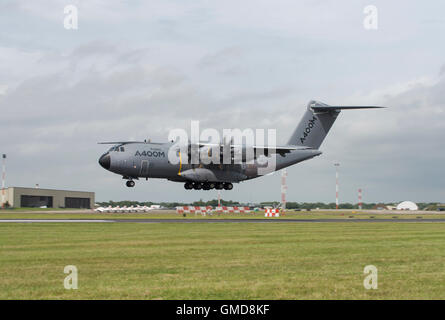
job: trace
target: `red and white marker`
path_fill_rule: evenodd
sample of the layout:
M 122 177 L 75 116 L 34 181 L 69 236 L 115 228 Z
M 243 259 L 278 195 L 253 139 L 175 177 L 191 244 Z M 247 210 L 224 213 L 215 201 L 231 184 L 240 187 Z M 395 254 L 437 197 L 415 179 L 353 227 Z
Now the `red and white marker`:
M 1 200 L 2 208 L 5 208 L 5 201 L 6 203 L 5 194 L 5 189 L 6 171 L 6 154 L 3 154 L 2 157 L 2 195 Z
M 341 165 L 338 163 L 334 163 L 334 165 L 336 169 L 336 207 L 337 211 L 339 207 L 339 188 L 338 167 Z
M 281 183 L 281 209 L 284 210 L 286 209 L 286 196 L 287 188 L 286 181 L 287 173 L 286 169 L 284 169 L 282 170 Z
M 279 217 L 279 215 L 280 209 L 276 208 L 266 208 L 265 213 L 265 217 Z

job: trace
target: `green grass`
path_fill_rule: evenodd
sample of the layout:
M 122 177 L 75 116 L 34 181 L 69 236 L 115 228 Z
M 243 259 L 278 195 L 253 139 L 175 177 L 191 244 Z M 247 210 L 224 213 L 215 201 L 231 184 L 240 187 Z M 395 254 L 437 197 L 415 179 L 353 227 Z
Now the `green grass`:
M 445 223 L 358 223 L 226 224 L 134 224 L 130 223 L 120 224 L 23 224 L 1 223 L 0 228 L 0 299 L 7 299 L 385 299 L 445 299 Z M 76 265 L 79 271 L 79 290 L 65 290 L 63 286 L 64 275 L 63 270 L 65 265 Z M 378 268 L 378 290 L 363 289 L 363 268 L 371 263 Z

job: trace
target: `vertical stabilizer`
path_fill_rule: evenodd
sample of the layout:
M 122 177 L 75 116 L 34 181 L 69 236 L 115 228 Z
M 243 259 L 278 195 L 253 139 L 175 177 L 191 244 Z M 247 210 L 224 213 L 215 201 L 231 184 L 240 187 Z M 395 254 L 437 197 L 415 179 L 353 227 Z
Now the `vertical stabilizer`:
M 306 146 L 311 148 L 318 149 L 322 143 L 336 119 L 341 110 L 354 109 L 382 108 L 377 106 L 332 106 L 316 101 L 311 101 L 308 103 L 307 110 L 302 119 L 296 128 L 288 142 L 289 145 Z

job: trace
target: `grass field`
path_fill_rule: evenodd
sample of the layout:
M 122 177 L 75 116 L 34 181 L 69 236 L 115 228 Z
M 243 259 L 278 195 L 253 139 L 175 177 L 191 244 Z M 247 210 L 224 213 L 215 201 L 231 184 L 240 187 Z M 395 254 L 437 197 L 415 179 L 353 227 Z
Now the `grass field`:
M 87 224 L 20 224 L 0 223 L 0 299 L 302 299 L 445 299 L 445 223 L 342 223 L 236 224 L 232 223 L 210 224 L 199 223 L 193 224 L 166 223 L 162 224 L 103 223 Z M 63 286 L 64 275 L 63 270 L 65 265 L 75 265 L 79 271 L 79 290 L 66 290 Z M 378 290 L 365 290 L 363 268 L 371 264 L 378 268 Z

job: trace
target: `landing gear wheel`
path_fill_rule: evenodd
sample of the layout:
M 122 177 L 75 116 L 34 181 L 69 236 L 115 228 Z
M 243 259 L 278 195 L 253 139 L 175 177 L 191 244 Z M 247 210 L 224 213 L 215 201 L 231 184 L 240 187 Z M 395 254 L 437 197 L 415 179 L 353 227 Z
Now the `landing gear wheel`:
M 126 186 L 129 187 L 134 187 L 135 186 L 135 182 L 131 180 L 129 180 L 126 182 Z
M 201 183 L 194 183 L 193 185 L 193 189 L 197 190 L 201 190 L 202 188 L 202 187 Z
M 210 190 L 210 184 L 206 182 L 207 183 L 203 183 L 203 189 L 206 190 Z
M 233 184 L 231 183 L 225 183 L 224 185 L 224 189 L 227 190 L 232 190 L 233 188 Z
M 215 183 L 211 182 L 209 184 L 210 189 L 215 189 L 216 185 Z
M 187 190 L 191 190 L 193 188 L 193 184 L 191 182 L 187 182 L 184 184 L 184 188 Z
M 222 184 L 224 183 L 216 183 L 215 185 L 215 189 L 220 190 L 222 190 L 224 185 Z

